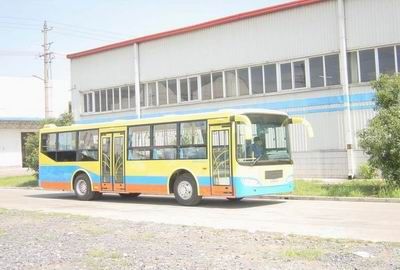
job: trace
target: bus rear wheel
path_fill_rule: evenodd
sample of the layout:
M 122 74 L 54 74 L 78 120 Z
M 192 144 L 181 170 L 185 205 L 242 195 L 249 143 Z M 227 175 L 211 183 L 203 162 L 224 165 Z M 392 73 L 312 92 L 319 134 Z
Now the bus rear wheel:
M 197 185 L 195 180 L 190 173 L 184 173 L 180 175 L 179 175 L 174 183 L 174 194 L 175 198 L 179 204 L 186 206 L 193 206 L 199 204 L 202 198 L 202 197 L 198 195 Z
M 118 194 L 122 197 L 120 198 L 132 198 L 137 197 L 142 193 L 120 193 Z
M 91 184 L 89 178 L 86 174 L 81 174 L 76 177 L 76 178 L 74 182 L 74 190 L 76 197 L 80 200 L 88 201 L 91 200 L 98 198 L 102 195 L 101 194 L 97 192 L 93 192 L 91 188 Z

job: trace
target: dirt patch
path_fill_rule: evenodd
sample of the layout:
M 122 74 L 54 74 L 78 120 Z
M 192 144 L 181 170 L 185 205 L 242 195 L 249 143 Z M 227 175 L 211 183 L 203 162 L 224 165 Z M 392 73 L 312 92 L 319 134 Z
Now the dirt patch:
M 253 233 L 237 230 L 220 230 L 201 227 L 195 227 L 149 223 L 139 223 L 61 214 L 48 214 L 36 212 L 7 210 L 0 210 L 0 269 L 203 269 L 400 269 L 400 245 L 396 243 L 377 243 L 371 242 L 327 239 L 260 232 Z

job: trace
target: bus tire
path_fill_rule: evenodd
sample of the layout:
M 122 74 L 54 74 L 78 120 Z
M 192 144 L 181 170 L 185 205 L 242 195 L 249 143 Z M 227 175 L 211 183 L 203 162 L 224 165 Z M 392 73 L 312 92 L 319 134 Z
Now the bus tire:
M 137 197 L 142 193 L 119 193 L 120 197 L 123 198 L 133 198 Z
M 89 178 L 86 174 L 82 173 L 77 176 L 74 182 L 74 190 L 76 197 L 80 200 L 87 201 L 92 200 L 99 196 L 101 196 L 96 194 L 96 192 L 93 192 L 91 188 L 91 184 Z
M 182 173 L 184 174 L 179 175 L 174 183 L 174 195 L 177 202 L 182 205 L 187 206 L 194 206 L 200 203 L 202 197 L 198 195 L 197 185 L 195 180 L 191 174 L 187 173 Z

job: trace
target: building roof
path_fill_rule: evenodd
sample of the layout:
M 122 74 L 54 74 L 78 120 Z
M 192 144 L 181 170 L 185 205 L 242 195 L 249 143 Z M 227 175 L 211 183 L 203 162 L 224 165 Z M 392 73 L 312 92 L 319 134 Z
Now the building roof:
M 287 3 L 271 6 L 264 8 L 225 17 L 189 26 L 172 30 L 149 35 L 127 40 L 107 45 L 92 49 L 66 55 L 68 59 L 73 59 L 94 54 L 128 46 L 132 45 L 135 43 L 141 43 L 181 34 L 199 30 L 225 24 L 250 18 L 268 14 L 316 3 L 324 1 L 325 0 L 295 0 Z
M 13 119 L 9 118 L 11 119 L 0 119 L 0 129 L 34 129 L 38 130 L 42 125 L 40 120 L 19 119 Z

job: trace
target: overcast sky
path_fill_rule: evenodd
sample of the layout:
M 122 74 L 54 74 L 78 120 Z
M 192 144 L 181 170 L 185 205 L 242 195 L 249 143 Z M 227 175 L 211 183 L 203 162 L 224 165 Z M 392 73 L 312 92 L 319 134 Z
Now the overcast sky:
M 69 61 L 65 58 L 66 54 L 105 45 L 127 39 L 159 32 L 198 23 L 217 18 L 289 1 L 289 0 L 167 0 L 162 1 L 148 0 L 81 0 L 0 0 L 0 76 L 32 76 L 33 74 L 42 75 L 42 60 L 38 56 L 42 48 L 43 37 L 41 31 L 44 19 L 53 29 L 49 34 L 49 41 L 53 42 L 52 49 L 56 57 L 53 61 L 52 72 L 54 79 L 69 80 Z

